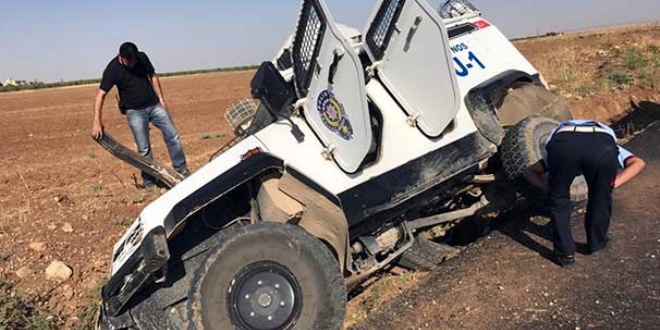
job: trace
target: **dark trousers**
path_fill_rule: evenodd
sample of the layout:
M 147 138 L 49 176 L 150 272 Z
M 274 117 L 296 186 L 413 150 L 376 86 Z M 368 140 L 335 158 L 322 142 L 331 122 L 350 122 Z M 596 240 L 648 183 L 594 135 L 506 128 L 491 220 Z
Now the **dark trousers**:
M 570 187 L 575 177 L 583 173 L 588 185 L 588 203 L 585 218 L 585 225 L 589 249 L 593 252 L 604 247 L 607 243 L 607 232 L 610 224 L 613 183 L 617 173 L 618 165 L 618 149 L 613 138 L 607 134 L 598 132 L 583 133 L 579 132 L 562 132 L 555 135 L 547 146 L 550 198 L 550 206 L 554 231 L 553 240 L 555 252 L 563 256 L 573 256 L 576 250 L 574 241 L 571 233 L 570 220 L 572 207 L 570 197 Z

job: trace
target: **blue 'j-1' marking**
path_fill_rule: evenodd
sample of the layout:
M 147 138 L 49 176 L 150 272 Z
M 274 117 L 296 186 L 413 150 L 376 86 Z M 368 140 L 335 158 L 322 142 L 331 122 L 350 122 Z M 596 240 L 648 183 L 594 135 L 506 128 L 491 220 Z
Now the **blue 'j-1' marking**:
M 471 69 L 475 68 L 475 64 L 480 68 L 485 70 L 486 67 L 471 50 L 468 53 L 468 63 L 464 64 L 458 57 L 454 57 L 453 59 L 456 65 L 456 74 L 460 77 L 464 77 L 469 75 Z

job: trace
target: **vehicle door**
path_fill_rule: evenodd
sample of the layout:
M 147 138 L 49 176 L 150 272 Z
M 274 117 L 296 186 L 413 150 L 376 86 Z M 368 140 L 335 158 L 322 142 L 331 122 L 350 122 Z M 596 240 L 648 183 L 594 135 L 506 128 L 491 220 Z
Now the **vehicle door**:
M 450 52 L 450 45 L 445 25 L 434 9 L 424 0 L 380 0 L 367 25 L 365 33 L 365 47 L 371 59 L 375 63 L 374 68 L 378 78 L 396 99 L 409 117 L 409 122 L 417 127 L 428 137 L 439 137 L 453 120 L 460 108 L 460 96 L 452 58 Z
M 333 20 L 324 0 L 304 0 L 299 18 L 292 49 L 292 57 L 294 65 L 294 81 L 298 98 L 305 100 L 302 106 L 305 118 L 326 149 L 325 154 L 333 159 L 344 172 L 351 173 L 358 171 L 368 152 L 372 138 L 370 119 L 367 104 L 364 70 L 358 56 L 349 43 L 342 35 Z

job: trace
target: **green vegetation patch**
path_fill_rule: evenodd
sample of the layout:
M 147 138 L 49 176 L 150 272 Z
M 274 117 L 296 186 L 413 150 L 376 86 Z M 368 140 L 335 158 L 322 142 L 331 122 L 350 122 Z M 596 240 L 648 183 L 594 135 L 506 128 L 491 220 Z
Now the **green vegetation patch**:
M 11 284 L 0 279 L 0 329 L 15 329 L 38 330 L 45 330 L 56 329 L 61 325 L 61 321 L 55 316 L 40 308 L 37 303 L 31 300 L 27 297 L 17 292 Z

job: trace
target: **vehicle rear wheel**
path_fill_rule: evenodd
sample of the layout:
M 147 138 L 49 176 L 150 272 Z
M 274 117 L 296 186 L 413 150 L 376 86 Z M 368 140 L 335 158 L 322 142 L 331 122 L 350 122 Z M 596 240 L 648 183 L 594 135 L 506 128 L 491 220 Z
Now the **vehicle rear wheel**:
M 345 288 L 337 260 L 323 243 L 299 227 L 290 225 L 274 223 L 262 223 L 251 225 L 235 225 L 221 232 L 221 243 L 211 251 L 205 265 L 196 270 L 193 282 L 191 300 L 187 311 L 198 329 L 284 330 L 293 329 L 340 329 L 343 323 L 346 300 Z
M 545 157 L 547 140 L 552 131 L 559 123 L 552 119 L 536 116 L 532 116 L 527 118 L 511 128 L 507 133 L 502 144 L 501 150 L 501 154 L 503 169 L 509 182 L 512 182 L 520 186 L 520 193 L 537 206 L 547 206 L 549 197 L 548 194 L 533 186 L 526 181 L 523 176 L 524 171 L 530 166 Z M 583 176 L 579 176 L 574 181 L 571 187 L 571 200 L 575 202 L 586 200 L 588 193 L 586 181 Z

